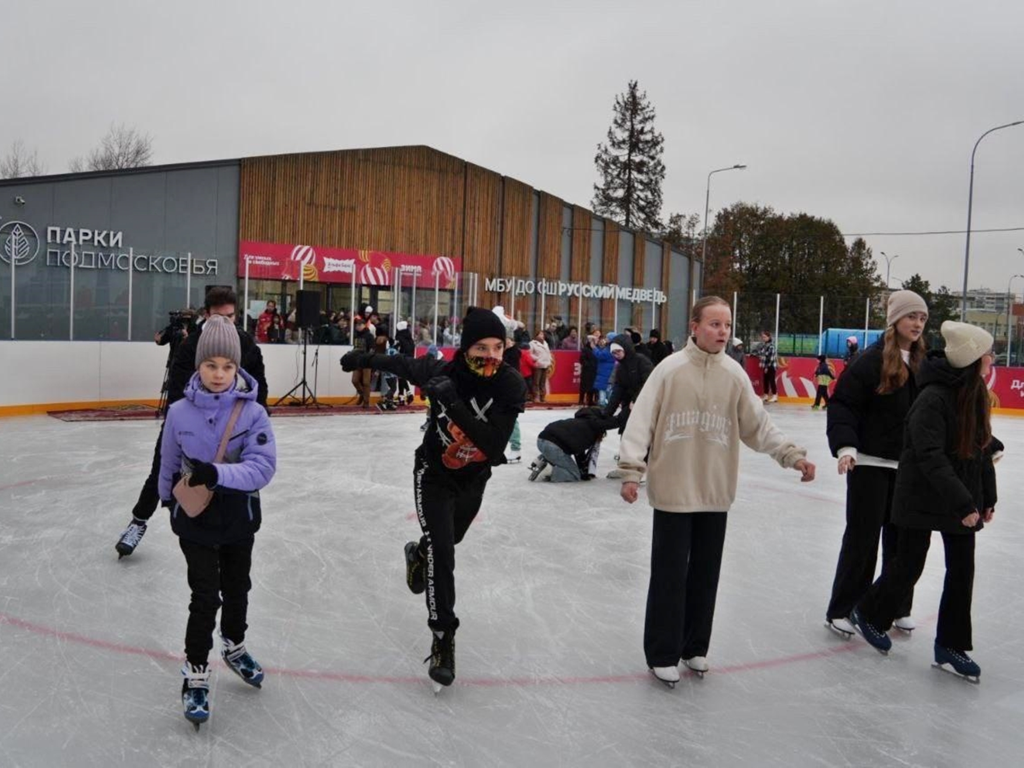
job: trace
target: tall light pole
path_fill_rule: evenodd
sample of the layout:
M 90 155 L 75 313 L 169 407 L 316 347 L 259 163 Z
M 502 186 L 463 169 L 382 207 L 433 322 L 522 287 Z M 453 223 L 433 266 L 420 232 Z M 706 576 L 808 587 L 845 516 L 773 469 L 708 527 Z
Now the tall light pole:
M 973 182 L 974 176 L 975 154 L 979 144 L 986 136 L 995 131 L 1024 124 L 1024 119 L 992 128 L 982 134 L 976 142 L 972 151 L 971 158 L 967 229 L 965 251 L 963 289 L 961 307 L 961 322 L 966 320 L 969 262 L 973 192 Z
M 888 290 L 889 288 L 890 272 L 891 262 L 900 256 L 897 254 L 890 257 L 884 252 L 880 251 L 880 254 L 886 259 L 887 267 L 886 289 Z
M 727 167 L 713 170 L 707 175 L 706 200 L 702 249 L 702 263 L 706 263 L 706 253 L 707 231 L 709 210 L 710 186 L 711 176 L 716 173 L 733 170 L 742 170 L 748 168 L 743 163 Z
M 1011 276 L 1008 282 L 1007 295 L 1007 354 L 1006 365 L 1010 367 L 1011 361 L 1012 338 L 1011 327 L 1011 312 L 1012 302 L 1010 289 L 1013 279 L 1020 278 L 1024 278 L 1024 275 L 1018 274 Z

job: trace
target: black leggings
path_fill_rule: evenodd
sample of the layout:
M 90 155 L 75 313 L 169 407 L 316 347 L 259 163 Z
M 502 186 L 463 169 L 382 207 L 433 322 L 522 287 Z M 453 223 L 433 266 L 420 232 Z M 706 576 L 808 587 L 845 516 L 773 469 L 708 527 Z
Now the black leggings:
M 770 367 L 763 369 L 763 390 L 765 395 L 772 394 L 777 394 L 776 371 L 775 365 Z
M 423 534 L 419 546 L 426 563 L 426 603 L 428 611 L 428 625 L 432 630 L 445 631 L 458 629 L 459 621 L 454 612 L 455 598 L 455 546 L 462 540 L 480 508 L 484 491 L 490 472 L 486 469 L 474 478 L 460 483 L 456 489 L 440 472 L 431 469 L 417 452 L 414 474 L 414 493 L 417 515 Z

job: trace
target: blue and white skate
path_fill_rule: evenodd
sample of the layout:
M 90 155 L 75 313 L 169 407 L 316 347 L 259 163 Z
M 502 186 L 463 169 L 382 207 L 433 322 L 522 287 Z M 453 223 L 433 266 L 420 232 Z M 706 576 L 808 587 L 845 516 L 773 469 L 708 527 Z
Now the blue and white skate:
M 200 730 L 200 725 L 208 720 L 210 716 L 209 685 L 210 672 L 207 664 L 197 665 L 192 665 L 186 662 L 182 669 L 184 679 L 182 689 L 182 700 L 184 717 L 193 724 L 196 730 Z
M 980 666 L 969 657 L 966 653 L 945 648 L 936 642 L 934 646 L 934 656 L 935 660 L 934 667 L 955 675 L 975 684 L 980 683 Z
M 222 638 L 223 644 L 222 657 L 229 668 L 233 671 L 245 682 L 253 687 L 260 688 L 264 677 L 264 673 L 261 666 L 247 651 L 243 643 L 234 643 L 227 638 Z
M 860 613 L 859 609 L 855 608 L 851 614 L 850 619 L 856 629 L 870 645 L 884 655 L 888 654 L 892 644 L 891 640 L 886 633 L 879 630 L 865 620 Z

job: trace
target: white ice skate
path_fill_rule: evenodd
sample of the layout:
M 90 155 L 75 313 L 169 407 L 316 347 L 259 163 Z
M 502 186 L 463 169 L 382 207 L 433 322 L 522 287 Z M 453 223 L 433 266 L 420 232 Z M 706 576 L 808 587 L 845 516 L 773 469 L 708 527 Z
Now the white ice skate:
M 856 632 L 856 628 L 848 618 L 835 618 L 837 619 L 826 620 L 825 625 L 829 629 L 847 640 L 851 639 Z
M 651 667 L 649 668 L 655 678 L 670 688 L 674 688 L 680 679 L 679 671 L 677 666 L 666 666 L 664 667 Z
M 516 451 L 506 455 L 506 460 L 507 464 L 517 464 L 521 462 L 522 458 L 520 452 Z
M 777 403 L 778 401 L 778 396 L 777 394 L 773 394 L 769 397 L 768 402 L 771 403 Z
M 893 626 L 897 629 L 909 635 L 916 628 L 916 624 L 910 616 L 906 616 L 895 619 Z
M 695 656 L 687 659 L 683 659 L 683 662 L 689 670 L 695 673 L 701 680 L 709 669 L 706 657 L 700 656 Z

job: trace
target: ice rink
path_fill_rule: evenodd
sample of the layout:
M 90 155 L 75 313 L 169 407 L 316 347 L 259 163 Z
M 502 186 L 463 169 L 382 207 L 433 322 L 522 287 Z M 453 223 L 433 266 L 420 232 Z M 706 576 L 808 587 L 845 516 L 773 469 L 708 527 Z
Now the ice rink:
M 984 670 L 977 686 L 929 667 L 944 562 L 937 540 L 916 594 L 914 635 L 894 638 L 893 652 L 884 658 L 858 637 L 845 642 L 822 626 L 844 520 L 844 488 L 824 439 L 825 415 L 803 406 L 773 406 L 778 425 L 808 447 L 820 473 L 813 485 L 744 448 L 738 499 L 731 514 L 707 678 L 685 677 L 670 691 L 648 674 L 641 649 L 652 517 L 645 501 L 630 507 L 618 498 L 618 482 L 602 478 L 612 468 L 617 438 L 609 437 L 602 454 L 598 481 L 565 485 L 527 482 L 528 466 L 540 428 L 569 411 L 531 411 L 523 416 L 524 464 L 495 469 L 480 515 L 458 551 L 457 680 L 435 698 L 422 663 L 430 644 L 423 600 L 405 589 L 402 545 L 419 535 L 412 504 L 412 453 L 420 438 L 421 413 L 274 419 L 279 448 L 278 474 L 264 494 L 264 525 L 256 540 L 247 645 L 268 671 L 262 691 L 249 688 L 217 661 L 212 677 L 212 718 L 197 734 L 180 714 L 180 672 L 188 599 L 184 559 L 161 509 L 136 554 L 119 562 L 114 547 L 149 467 L 158 422 L 66 423 L 41 415 L 0 421 L 0 766 L 343 766 L 386 765 L 1012 766 L 1020 765 L 1024 708 L 1024 603 L 1020 583 L 1024 530 L 1016 502 L 1023 492 L 1024 421 L 997 416 L 994 430 L 1008 447 L 998 471 L 1001 501 L 994 523 L 979 536 L 974 601 L 975 658 Z

